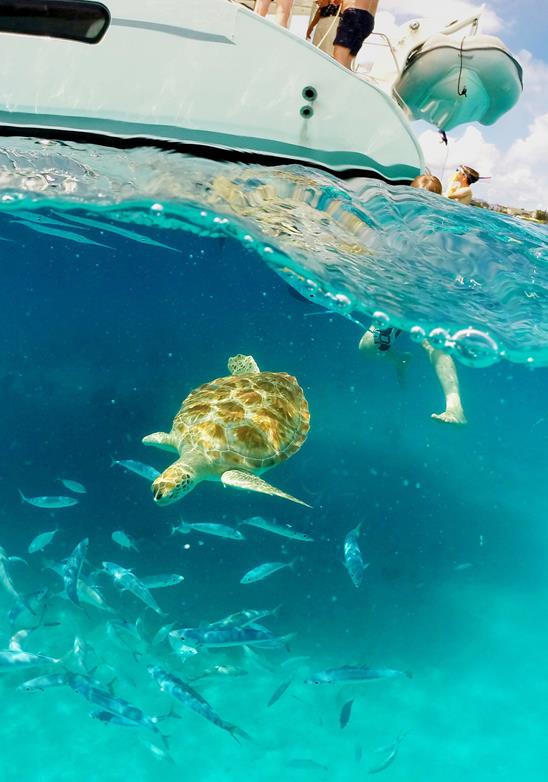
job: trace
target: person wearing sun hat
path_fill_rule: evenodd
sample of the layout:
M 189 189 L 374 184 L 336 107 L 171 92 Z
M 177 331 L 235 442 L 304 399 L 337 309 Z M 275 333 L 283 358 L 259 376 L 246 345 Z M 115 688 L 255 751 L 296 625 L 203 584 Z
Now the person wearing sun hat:
M 478 172 L 474 169 L 465 165 L 461 165 L 457 169 L 450 183 L 446 193 L 447 197 L 460 203 L 466 205 L 470 205 L 473 197 L 471 185 L 475 183 L 481 178 Z

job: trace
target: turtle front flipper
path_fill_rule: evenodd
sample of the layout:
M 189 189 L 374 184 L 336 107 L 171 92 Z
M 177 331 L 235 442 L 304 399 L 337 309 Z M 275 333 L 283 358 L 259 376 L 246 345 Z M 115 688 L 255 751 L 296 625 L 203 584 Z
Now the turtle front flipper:
M 144 445 L 154 446 L 163 450 L 178 453 L 178 449 L 174 443 L 171 434 L 163 432 L 157 432 L 141 438 Z
M 240 470 L 230 470 L 223 473 L 221 477 L 221 481 L 224 485 L 233 487 L 267 494 L 277 496 L 307 507 L 313 507 L 306 503 L 276 488 L 257 476 Z
M 151 487 L 155 503 L 162 506 L 174 503 L 192 490 L 199 481 L 193 469 L 182 459 L 178 459 L 159 475 L 153 482 Z

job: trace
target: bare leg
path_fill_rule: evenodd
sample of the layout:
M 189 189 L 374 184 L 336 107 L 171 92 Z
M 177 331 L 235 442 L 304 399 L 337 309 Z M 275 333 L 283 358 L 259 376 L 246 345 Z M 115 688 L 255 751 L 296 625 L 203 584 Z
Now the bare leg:
M 254 11 L 263 17 L 267 15 L 271 4 L 271 0 L 256 0 L 255 4 Z
M 350 70 L 352 66 L 353 56 L 348 48 L 339 45 L 335 45 L 333 49 L 333 56 L 335 60 Z
M 277 19 L 278 24 L 288 29 L 290 16 L 293 4 L 293 0 L 277 0 L 276 21 Z
M 400 352 L 393 347 L 386 351 L 380 351 L 374 339 L 374 334 L 369 328 L 363 335 L 359 343 L 359 349 L 366 358 L 380 360 L 387 359 L 395 364 L 398 381 L 402 388 L 405 384 L 405 376 L 410 358 L 410 354 Z
M 422 344 L 429 355 L 430 361 L 433 366 L 443 391 L 445 398 L 446 408 L 444 412 L 439 414 L 433 413 L 431 417 L 442 422 L 463 425 L 467 423 L 464 413 L 461 400 L 457 372 L 455 363 L 451 357 L 442 351 L 434 349 L 426 340 Z

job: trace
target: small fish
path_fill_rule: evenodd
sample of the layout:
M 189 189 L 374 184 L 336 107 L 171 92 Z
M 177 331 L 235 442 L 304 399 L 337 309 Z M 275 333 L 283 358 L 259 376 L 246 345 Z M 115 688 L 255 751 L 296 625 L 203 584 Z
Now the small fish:
M 380 763 L 369 768 L 368 773 L 371 774 L 375 774 L 381 772 L 390 766 L 398 755 L 399 750 L 399 746 L 405 734 L 405 732 L 398 736 L 393 744 L 388 747 L 376 751 L 379 752 L 387 752 L 386 756 Z
M 131 472 L 140 476 L 147 480 L 152 482 L 160 475 L 160 471 L 151 466 L 135 460 L 119 460 L 113 459 L 111 465 L 111 466 L 118 465 Z
M 188 523 L 180 521 L 178 525 L 172 528 L 172 535 L 176 532 L 184 534 L 188 534 L 194 531 L 227 539 L 240 540 L 245 540 L 244 535 L 238 530 L 225 524 L 204 522 L 192 523 Z
M 395 678 L 403 676 L 408 678 L 412 678 L 412 672 L 386 668 L 374 668 L 366 666 L 343 666 L 339 668 L 325 669 L 314 673 L 305 680 L 305 683 L 312 684 L 347 682 L 351 681 L 354 682 L 367 681 L 375 679 Z
M 112 533 L 111 537 L 113 541 L 125 549 L 132 549 L 137 552 L 140 552 L 133 538 L 131 538 L 128 534 L 121 530 L 117 530 Z
M 290 525 L 280 525 L 274 522 L 270 522 L 260 516 L 256 516 L 242 521 L 240 524 L 248 525 L 285 537 L 302 542 L 313 542 L 314 539 L 306 533 L 296 531 Z
M 294 679 L 292 677 L 278 686 L 270 698 L 267 704 L 267 709 L 273 705 L 281 698 L 288 688 Z
M 72 654 L 81 672 L 87 674 L 98 664 L 99 658 L 93 647 L 88 643 L 77 636 L 74 637 Z
M 474 566 L 469 562 L 463 562 L 465 563 L 461 563 L 454 566 L 454 571 L 458 572 L 466 570 Z
M 146 715 L 142 710 L 127 701 L 112 694 L 89 676 L 67 673 L 66 678 L 66 683 L 74 691 L 93 704 L 100 708 L 96 713 L 108 712 L 113 717 L 109 721 L 114 722 L 119 725 L 147 728 L 159 734 L 158 718 Z
M 344 704 L 341 710 L 339 720 L 341 729 L 344 729 L 347 725 L 350 719 L 351 715 L 352 707 L 355 699 L 351 699 Z
M 49 688 L 63 686 L 67 685 L 68 674 L 64 673 L 55 674 L 43 675 L 24 682 L 16 688 L 21 692 L 34 692 L 43 691 Z
M 152 646 L 157 646 L 161 644 L 168 636 L 170 632 L 175 626 L 175 622 L 174 622 L 161 626 L 155 634 L 152 639 Z
M 89 539 L 85 537 L 75 548 L 65 563 L 63 570 L 63 578 L 66 592 L 70 600 L 78 606 L 80 605 L 80 599 L 78 593 L 78 583 L 82 566 L 86 556 L 89 543 Z
M 222 719 L 205 699 L 194 689 L 177 677 L 158 666 L 148 665 L 147 671 L 162 691 L 222 729 L 228 731 L 237 741 L 239 737 L 249 739 L 250 737 L 244 731 Z
M 48 545 L 52 542 L 55 536 L 59 532 L 59 528 L 54 530 L 38 534 L 31 542 L 29 545 L 28 550 L 29 553 L 35 553 L 41 551 Z
M 15 588 L 8 570 L 9 563 L 13 558 L 8 556 L 3 548 L 0 546 L 0 583 L 4 589 L 9 595 L 17 600 L 19 598 L 19 594 Z
M 262 564 L 250 570 L 244 575 L 240 581 L 241 584 L 247 584 L 262 580 L 282 569 L 287 568 L 293 568 L 296 560 L 294 560 L 288 563 L 280 562 L 270 562 Z
M 217 664 L 212 667 L 204 669 L 201 673 L 191 678 L 191 682 L 197 681 L 200 679 L 210 676 L 222 676 L 237 677 L 247 675 L 248 672 L 244 669 L 231 665 L 225 665 Z
M 344 542 L 344 560 L 345 566 L 355 587 L 359 587 L 362 581 L 364 572 L 368 564 L 364 565 L 362 555 L 359 547 L 358 540 L 361 527 L 361 522 L 357 527 L 350 531 L 346 536 Z
M 8 620 L 13 629 L 20 617 L 25 611 L 33 617 L 30 621 L 39 626 L 43 619 L 47 606 L 46 600 L 49 594 L 49 589 L 44 587 L 24 595 L 19 595 L 8 614 Z
M 61 478 L 57 479 L 62 483 L 65 488 L 75 493 L 82 494 L 86 494 L 87 490 L 85 486 L 77 481 Z
M 184 638 L 179 637 L 176 632 L 170 631 L 168 634 L 168 638 L 170 645 L 175 653 L 177 654 L 181 662 L 184 662 L 188 659 L 198 654 L 198 649 L 184 642 Z
M 102 562 L 104 570 L 113 578 L 115 584 L 123 590 L 129 591 L 146 605 L 160 615 L 165 615 L 161 609 L 145 584 L 140 580 L 129 570 L 112 562 Z
M 190 645 L 194 648 L 215 648 L 250 645 L 258 645 L 271 642 L 275 648 L 283 647 L 286 642 L 285 638 L 276 637 L 272 632 L 263 627 L 250 625 L 245 627 L 222 627 L 208 626 L 196 628 L 184 628 L 171 631 L 169 637 L 183 642 Z
M 26 629 L 18 632 L 11 638 L 8 650 L 0 650 L 0 673 L 9 673 L 17 670 L 46 665 L 55 665 L 60 663 L 61 659 L 54 658 L 40 654 L 35 654 L 24 651 L 21 647 L 21 639 L 26 638 L 30 631 Z
M 153 589 L 164 588 L 174 586 L 184 581 L 184 576 L 177 574 L 159 574 L 159 575 L 143 577 L 140 581 L 149 589 Z
M 38 508 L 49 509 L 58 509 L 73 506 L 78 504 L 79 500 L 75 498 L 66 496 L 50 496 L 26 497 L 21 490 L 18 490 L 22 500 L 22 502 L 32 505 Z
M 229 615 L 223 619 L 209 625 L 210 628 L 217 627 L 230 627 L 228 626 L 244 627 L 272 615 L 277 616 L 282 604 L 273 609 L 244 609 Z

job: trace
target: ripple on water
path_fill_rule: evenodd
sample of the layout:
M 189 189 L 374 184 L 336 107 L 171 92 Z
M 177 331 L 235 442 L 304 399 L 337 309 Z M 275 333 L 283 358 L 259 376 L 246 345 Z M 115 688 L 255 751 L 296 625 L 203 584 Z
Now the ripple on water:
M 27 227 L 77 242 L 99 242 L 100 230 L 117 232 L 140 242 L 173 247 L 173 231 L 188 231 L 207 237 L 228 234 L 256 250 L 265 262 L 305 297 L 334 312 L 380 328 L 392 326 L 406 330 L 417 343 L 425 338 L 469 366 L 485 367 L 501 359 L 538 365 L 548 365 L 548 231 L 543 227 L 476 208 L 463 207 L 431 193 L 369 181 L 344 183 L 325 173 L 297 166 L 269 167 L 219 162 L 148 148 L 120 151 L 95 146 L 11 138 L 0 153 L 0 208 L 17 214 Z M 163 243 L 146 235 L 150 226 L 165 231 Z M 47 207 L 50 220 L 33 220 L 33 212 Z

